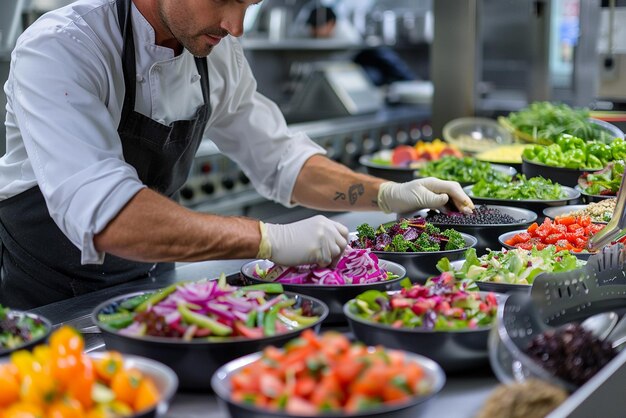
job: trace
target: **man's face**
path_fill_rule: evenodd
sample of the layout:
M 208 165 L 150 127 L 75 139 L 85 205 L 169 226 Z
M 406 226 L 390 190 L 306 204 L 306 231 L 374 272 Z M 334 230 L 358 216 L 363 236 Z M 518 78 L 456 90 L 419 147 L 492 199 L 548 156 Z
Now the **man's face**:
M 213 47 L 219 43 L 222 38 L 229 34 L 237 37 L 243 35 L 243 22 L 246 10 L 251 5 L 260 3 L 260 0 L 157 0 L 158 12 L 161 22 L 184 47 L 197 57 L 205 57 L 212 51 Z

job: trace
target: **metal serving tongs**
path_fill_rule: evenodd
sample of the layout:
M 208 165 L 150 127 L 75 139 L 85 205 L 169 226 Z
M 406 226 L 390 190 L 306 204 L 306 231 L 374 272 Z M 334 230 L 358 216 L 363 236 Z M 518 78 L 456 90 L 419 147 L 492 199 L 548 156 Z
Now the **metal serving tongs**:
M 605 227 L 597 233 L 590 237 L 587 246 L 589 251 L 592 252 L 596 251 L 622 237 L 626 232 L 626 175 L 623 175 L 617 196 L 616 205 L 611 219 Z

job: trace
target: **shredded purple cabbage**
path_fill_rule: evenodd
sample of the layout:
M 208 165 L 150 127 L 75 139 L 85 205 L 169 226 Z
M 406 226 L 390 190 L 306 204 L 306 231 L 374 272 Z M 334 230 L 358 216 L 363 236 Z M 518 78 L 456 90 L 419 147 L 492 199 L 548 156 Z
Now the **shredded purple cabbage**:
M 358 284 L 369 284 L 387 280 L 388 276 L 387 272 L 379 267 L 378 257 L 368 249 L 354 249 L 348 246 L 334 269 L 320 267 L 316 265 L 303 265 L 292 267 L 273 265 L 261 276 L 255 271 L 255 277 L 285 284 L 343 285 Z

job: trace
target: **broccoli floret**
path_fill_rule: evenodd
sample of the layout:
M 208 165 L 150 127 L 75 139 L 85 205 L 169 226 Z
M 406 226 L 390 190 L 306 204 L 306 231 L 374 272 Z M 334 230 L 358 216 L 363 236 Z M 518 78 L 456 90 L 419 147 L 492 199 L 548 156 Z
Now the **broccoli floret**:
M 424 231 L 429 235 L 433 235 L 440 234 L 441 232 L 439 228 L 430 223 L 426 223 L 425 226 Z
M 429 235 L 425 233 L 422 233 L 415 242 L 415 244 L 419 249 L 418 251 L 426 252 L 430 252 L 439 251 L 440 249 L 439 243 L 431 239 Z
M 457 231 L 453 229 L 447 229 L 441 233 L 448 238 L 448 242 L 446 243 L 445 250 L 452 250 L 464 248 L 466 245 L 465 241 L 461 234 Z
M 362 224 L 357 227 L 357 233 L 359 237 L 359 239 L 363 242 L 365 238 L 370 238 L 371 240 L 375 240 L 376 236 L 376 232 L 373 227 L 366 223 Z
M 409 247 L 410 242 L 405 240 L 403 236 L 399 234 L 394 236 L 390 245 L 389 246 L 392 251 L 397 252 L 406 252 Z

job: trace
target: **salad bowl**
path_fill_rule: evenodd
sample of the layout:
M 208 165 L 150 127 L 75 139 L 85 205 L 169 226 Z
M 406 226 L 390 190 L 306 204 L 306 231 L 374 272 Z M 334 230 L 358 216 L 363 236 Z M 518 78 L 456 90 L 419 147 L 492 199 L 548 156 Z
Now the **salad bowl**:
M 592 205 L 589 204 L 585 205 L 572 205 L 546 208 L 543 212 L 544 216 L 554 219 L 559 216 L 567 215 L 575 212 L 584 211 L 590 208 Z M 592 215 L 590 214 L 593 223 L 606 224 L 612 218 L 615 206 L 614 202 L 612 206 L 605 206 L 601 211 L 599 210 Z M 598 205 L 594 201 L 593 205 Z
M 572 168 L 551 166 L 522 158 L 522 171 L 528 178 L 539 176 L 549 179 L 564 186 L 573 187 L 577 185 L 579 177 L 586 172 L 595 172 L 601 170 L 600 168 L 596 169 L 576 169 Z
M 552 248 L 541 250 L 525 250 L 519 249 L 509 250 L 505 248 L 500 251 L 492 251 L 478 258 L 468 250 L 465 255 L 466 259 L 446 263 L 443 259 L 438 266 L 443 271 L 454 272 L 456 280 L 472 280 L 481 291 L 504 293 L 512 293 L 516 292 L 529 293 L 536 277 L 546 272 L 575 270 L 587 263 L 568 252 L 563 252 L 563 256 L 557 256 L 557 252 Z
M 343 304 L 357 295 L 369 289 L 382 290 L 387 290 L 398 289 L 400 286 L 400 282 L 406 275 L 406 269 L 401 265 L 395 262 L 382 259 L 378 259 L 379 267 L 395 277 L 391 279 L 367 284 L 349 284 L 339 285 L 307 284 L 283 283 L 282 285 L 285 290 L 308 296 L 322 300 L 329 307 L 329 313 L 324 323 L 331 323 L 329 324 L 345 323 L 346 319 L 343 313 Z M 262 270 L 266 271 L 275 265 L 271 261 L 259 259 L 249 262 L 243 265 L 241 269 L 241 274 L 245 283 L 250 284 L 260 284 L 269 282 L 259 277 L 257 271 Z
M 374 155 L 362 155 L 359 159 L 359 163 L 366 168 L 368 174 L 391 181 L 400 182 L 407 182 L 415 179 L 415 174 L 416 168 L 412 167 L 395 166 L 390 164 L 376 163 L 375 153 Z
M 205 390 L 210 388 L 210 377 L 216 369 L 229 361 L 241 356 L 255 352 L 269 345 L 281 345 L 298 335 L 302 330 L 311 328 L 317 330 L 328 314 L 328 307 L 317 298 L 282 291 L 277 294 L 270 295 L 264 303 L 267 308 L 258 308 L 255 320 L 259 321 L 259 327 L 254 329 L 245 321 L 246 326 L 235 323 L 232 328 L 238 331 L 238 336 L 219 335 L 214 329 L 216 320 L 212 320 L 210 313 L 219 308 L 206 302 L 208 313 L 203 315 L 181 311 L 180 304 L 177 311 L 182 313 L 180 320 L 188 325 L 182 336 L 171 331 L 175 325 L 169 325 L 168 320 L 170 313 L 160 319 L 151 314 L 158 312 L 155 308 L 169 299 L 164 299 L 157 303 L 148 303 L 149 308 L 143 311 L 136 301 L 149 300 L 160 292 L 135 292 L 114 297 L 101 303 L 92 311 L 92 320 L 99 327 L 107 349 L 150 358 L 163 363 L 173 369 L 179 377 L 181 388 L 188 390 Z M 289 309 L 307 311 L 307 319 L 294 323 L 292 327 L 278 329 L 278 316 L 283 311 L 277 311 L 273 317 L 273 322 L 268 320 L 271 314 L 270 306 L 276 306 L 283 302 L 274 303 L 279 297 L 290 301 Z M 226 295 L 226 301 L 231 304 L 230 312 L 238 310 L 240 305 L 250 302 L 240 297 Z M 206 337 L 201 336 L 192 338 L 188 336 L 191 327 L 196 331 L 209 326 L 213 333 Z M 166 293 L 173 288 L 181 289 L 182 284 L 175 284 L 160 291 Z M 169 295 L 177 304 L 181 297 Z M 195 306 L 201 302 L 195 301 L 185 306 Z M 152 329 L 153 335 L 148 335 L 147 329 Z M 115 321 L 126 321 L 123 325 Z M 143 327 L 143 333 L 137 331 Z
M 615 197 L 617 196 L 608 194 L 602 195 L 593 195 L 586 192 L 578 185 L 576 185 L 575 190 L 579 191 L 581 195 L 582 200 L 586 203 L 600 202 L 600 201 L 613 198 L 617 198 Z
M 502 175 L 505 179 L 507 177 L 513 178 L 517 173 L 517 171 L 514 167 L 501 164 L 496 164 L 492 163 L 482 162 L 482 164 L 489 164 L 494 174 L 498 175 Z M 454 181 L 458 182 L 462 186 L 466 186 L 475 183 L 475 181 L 464 181 L 460 179 L 456 178 L 452 174 L 446 175 L 425 174 L 419 170 L 421 168 L 417 168 L 415 172 L 415 178 L 433 177 L 440 178 L 445 180 Z
M 424 283 L 428 277 L 439 274 L 439 272 L 436 267 L 437 262 L 443 257 L 447 257 L 451 260 L 456 260 L 462 257 L 465 250 L 476 246 L 478 241 L 474 236 L 465 233 L 461 233 L 466 245 L 461 249 L 424 252 L 402 252 L 380 251 L 373 251 L 378 257 L 394 262 L 406 269 L 406 276 L 410 278 L 413 283 Z
M 501 245 L 497 239 L 498 236 L 513 229 L 517 229 L 526 227 L 537 220 L 537 215 L 535 212 L 521 208 L 508 206 L 488 205 L 483 205 L 484 208 L 497 211 L 504 215 L 507 215 L 518 221 L 513 223 L 477 223 L 447 222 L 431 221 L 428 217 L 431 210 L 425 209 L 418 211 L 415 215 L 425 218 L 426 221 L 431 223 L 441 229 L 453 228 L 458 231 L 472 236 L 477 239 L 476 250 L 479 254 L 484 253 L 488 248 L 497 249 Z M 459 213 L 459 219 L 463 219 L 463 215 Z
M 312 394 L 286 395 L 283 402 L 263 401 L 256 405 L 256 399 L 262 396 L 273 394 L 266 390 L 252 389 L 256 385 L 252 382 L 247 389 L 243 387 L 242 381 L 265 381 L 280 386 L 282 382 L 281 378 L 274 375 L 270 366 L 263 365 L 266 356 L 279 357 L 284 354 L 284 350 L 251 354 L 230 362 L 218 369 L 212 378 L 212 386 L 221 403 L 225 405 L 231 418 L 286 418 L 308 416 L 330 418 L 412 418 L 419 415 L 426 401 L 442 390 L 446 379 L 442 368 L 430 359 L 413 353 L 387 349 L 383 347 L 359 347 L 352 343 L 349 357 L 344 357 L 342 364 L 350 368 L 356 363 L 371 368 L 373 362 L 382 357 L 398 359 L 401 355 L 404 363 L 386 366 L 399 368 L 390 372 L 404 382 L 411 382 L 408 370 L 418 368 L 421 372 L 419 393 L 411 395 L 405 399 L 392 402 L 378 400 L 366 406 L 366 395 L 355 395 L 350 392 L 360 384 L 359 375 L 348 379 L 340 390 L 344 399 L 345 404 L 338 409 L 319 412 L 314 409 L 318 403 L 311 401 L 324 391 L 324 383 L 316 384 Z M 311 359 L 323 364 L 329 354 L 314 348 L 302 361 L 314 364 Z M 364 397 L 364 403 L 355 411 L 346 409 L 354 407 L 354 403 L 349 400 Z M 319 345 L 324 346 L 326 337 L 324 333 L 318 340 Z M 294 388 L 301 387 L 296 375 Z M 242 401 L 240 393 L 246 391 L 244 399 L 252 401 Z M 321 401 L 330 402 L 329 397 L 324 397 Z M 378 387 L 387 387 L 393 384 L 383 384 Z M 409 383 L 406 388 L 415 387 Z M 368 390 L 375 390 L 375 384 Z M 339 364 L 336 362 L 328 362 L 327 364 Z M 261 366 L 269 370 L 259 370 Z
M 498 237 L 498 239 L 503 247 L 509 249 L 513 249 L 517 247 L 505 243 L 516 235 L 528 232 L 524 229 L 521 230 L 517 230 L 508 232 L 503 234 Z M 586 260 L 593 254 L 585 250 L 586 251 L 579 251 L 581 252 L 569 251 L 579 259 Z
M 446 329 L 437 329 L 427 325 L 409 326 L 399 320 L 389 323 L 375 319 L 381 309 L 387 309 L 380 306 L 376 307 L 375 303 L 382 303 L 379 299 L 369 300 L 375 294 L 363 295 L 344 304 L 344 312 L 356 339 L 367 345 L 384 345 L 385 347 L 413 352 L 427 357 L 435 361 L 447 372 L 457 372 L 486 365 L 488 359 L 487 340 L 495 318 L 494 306 L 502 302 L 503 296 L 494 293 L 475 291 L 465 291 L 464 293 L 475 299 L 476 304 L 487 304 L 492 312 L 484 315 L 477 324 L 471 325 L 479 316 L 470 319 L 456 320 L 452 328 Z M 428 310 L 423 313 L 423 321 L 432 320 L 431 324 L 438 324 L 442 318 L 432 310 Z M 402 293 L 395 291 L 386 293 L 390 301 Z M 407 309 L 415 312 L 416 307 L 402 306 L 398 309 Z M 416 284 L 414 288 L 427 288 L 427 286 Z M 363 301 L 368 304 L 371 311 L 364 307 Z M 407 318 L 401 312 L 400 317 Z M 391 302 L 391 307 L 396 306 Z
M 8 355 L 16 350 L 27 349 L 31 349 L 35 346 L 45 342 L 51 334 L 52 328 L 50 321 L 43 316 L 22 311 L 5 308 L 0 305 L 0 358 Z
M 479 197 L 474 195 L 473 190 L 474 184 L 463 188 L 468 195 L 475 203 L 491 205 L 499 205 L 519 207 L 531 210 L 538 214 L 542 214 L 544 208 L 556 206 L 562 206 L 575 203 L 580 196 L 581 195 L 579 191 L 567 186 L 561 186 L 564 197 L 556 199 L 544 200 L 530 199 L 526 200 L 504 199 L 489 197 Z

